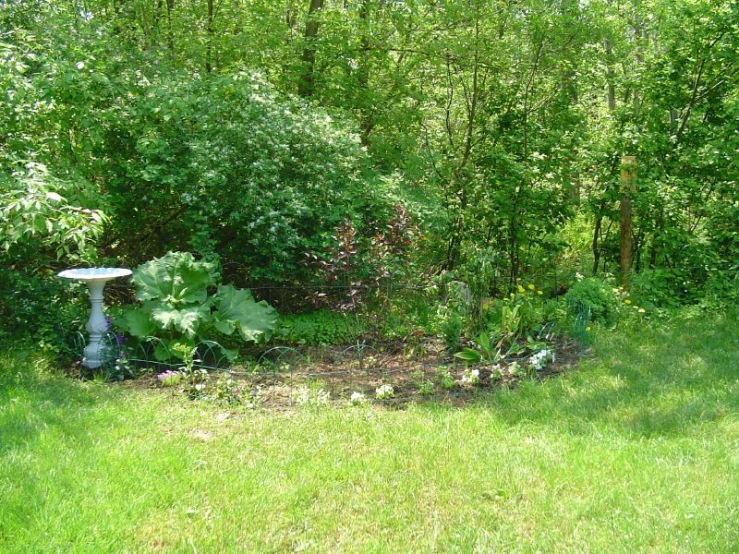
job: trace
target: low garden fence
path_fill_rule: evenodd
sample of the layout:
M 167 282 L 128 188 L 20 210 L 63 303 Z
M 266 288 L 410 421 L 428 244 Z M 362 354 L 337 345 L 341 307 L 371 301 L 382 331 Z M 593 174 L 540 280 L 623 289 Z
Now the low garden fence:
M 483 388 L 494 386 L 508 386 L 523 377 L 542 376 L 543 372 L 532 370 L 532 352 L 507 356 L 496 363 L 489 362 L 471 366 L 452 356 L 439 338 L 423 337 L 400 345 L 372 344 L 361 341 L 344 347 L 288 346 L 270 346 L 246 362 L 229 358 L 216 343 L 207 341 L 196 344 L 190 364 L 177 359 L 162 341 L 154 338 L 128 346 L 121 341 L 121 336 L 108 332 L 101 342 L 99 354 L 103 365 L 92 372 L 94 376 L 106 380 L 136 377 L 153 386 L 168 386 L 161 376 L 176 374 L 184 377 L 199 369 L 202 380 L 210 385 L 203 388 L 202 396 L 213 395 L 229 402 L 276 408 L 329 403 L 354 403 L 376 399 L 398 403 L 417 398 L 443 396 L 452 400 L 467 397 Z M 68 353 L 80 361 L 85 338 L 79 333 Z M 229 380 L 227 395 L 214 384 Z M 554 356 L 547 373 L 557 371 L 557 360 Z M 557 340 L 553 333 L 547 339 Z

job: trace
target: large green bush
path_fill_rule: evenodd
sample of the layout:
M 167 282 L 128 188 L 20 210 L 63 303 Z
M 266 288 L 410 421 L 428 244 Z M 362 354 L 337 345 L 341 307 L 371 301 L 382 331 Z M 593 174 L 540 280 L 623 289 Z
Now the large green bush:
M 615 323 L 618 318 L 619 301 L 618 297 L 610 285 L 596 278 L 586 278 L 575 283 L 566 294 L 565 298 L 569 311 L 576 316 L 585 310 L 590 312 L 590 321 L 611 324 Z
M 336 225 L 348 216 L 359 225 L 389 212 L 390 203 L 374 190 L 372 175 L 366 172 L 367 155 L 351 127 L 320 109 L 293 98 L 280 96 L 261 77 L 241 72 L 229 75 L 200 77 L 188 75 L 154 82 L 129 82 L 133 99 L 106 111 L 103 121 L 108 133 L 101 155 L 110 160 L 106 177 L 113 224 L 109 242 L 113 253 L 131 259 L 160 255 L 170 249 L 193 249 L 203 254 L 219 254 L 224 266 L 241 268 L 244 279 L 282 281 L 293 279 L 305 269 L 304 252 L 324 250 Z

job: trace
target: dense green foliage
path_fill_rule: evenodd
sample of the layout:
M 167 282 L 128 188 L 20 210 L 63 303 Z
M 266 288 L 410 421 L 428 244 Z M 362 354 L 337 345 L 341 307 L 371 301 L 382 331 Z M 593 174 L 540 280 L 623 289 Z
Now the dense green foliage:
M 582 310 L 587 310 L 592 321 L 597 322 L 604 322 L 608 324 L 612 324 L 617 320 L 618 316 L 619 299 L 612 289 L 607 284 L 592 278 L 576 282 L 564 297 L 571 312 L 576 312 Z
M 44 275 L 71 263 L 102 263 L 134 267 L 169 251 L 189 251 L 222 266 L 226 279 L 242 286 L 260 283 L 339 284 L 355 291 L 347 301 L 338 292 L 327 306 L 356 309 L 366 288 L 393 281 L 428 287 L 430 275 L 442 283 L 463 282 L 476 303 L 514 291 L 517 277 L 541 276 L 547 295 L 560 294 L 576 273 L 600 276 L 616 270 L 619 260 L 618 208 L 628 196 L 633 208 L 631 261 L 635 294 L 644 306 L 660 307 L 692 302 L 724 303 L 737 295 L 739 244 L 738 86 L 739 14 L 736 3 L 710 0 L 625 0 L 490 2 L 283 0 L 123 2 L 35 2 L 20 0 L 0 5 L 0 265 L 20 275 Z M 636 155 L 637 184 L 629 191 L 619 185 L 620 156 Z M 398 216 L 414 239 L 397 240 Z M 12 301 L 3 290 L 0 310 L 9 311 Z M 347 228 L 352 232 L 351 249 L 345 248 Z

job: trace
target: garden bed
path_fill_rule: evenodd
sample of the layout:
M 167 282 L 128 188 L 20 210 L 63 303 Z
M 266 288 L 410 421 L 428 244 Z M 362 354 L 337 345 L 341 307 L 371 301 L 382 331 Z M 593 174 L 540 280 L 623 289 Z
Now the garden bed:
M 546 346 L 555 353 L 554 358 L 538 371 L 529 365 L 529 356 L 514 357 L 495 363 L 466 364 L 446 352 L 442 342 L 434 338 L 427 338 L 411 349 L 402 343 L 371 345 L 360 343 L 347 347 L 303 347 L 275 346 L 262 353 L 255 364 L 238 365 L 201 374 L 200 380 L 205 384 L 202 395 L 190 395 L 215 398 L 231 404 L 277 409 L 303 405 L 340 404 L 379 402 L 389 406 L 402 407 L 410 402 L 439 401 L 463 404 L 476 398 L 485 391 L 515 387 L 521 379 L 547 379 L 569 369 L 582 357 L 585 351 L 577 342 L 561 339 Z M 122 381 L 123 386 L 192 391 L 186 377 L 164 385 L 162 377 L 165 366 L 151 364 L 138 379 Z M 384 385 L 392 386 L 392 392 L 384 395 L 377 392 Z

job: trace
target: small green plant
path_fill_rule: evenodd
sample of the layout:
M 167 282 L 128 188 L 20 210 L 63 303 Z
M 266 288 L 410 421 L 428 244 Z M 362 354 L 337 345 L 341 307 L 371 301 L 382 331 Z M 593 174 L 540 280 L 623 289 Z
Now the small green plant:
M 437 373 L 437 377 L 440 388 L 447 391 L 453 390 L 456 386 L 456 382 L 447 368 L 440 368 Z
M 430 396 L 434 394 L 435 390 L 435 386 L 432 380 L 425 380 L 417 383 L 418 393 L 422 396 Z
M 525 336 L 538 333 L 544 325 L 545 315 L 543 292 L 533 283 L 529 283 L 525 286 L 520 283 L 516 285 L 516 290 L 500 300 L 486 303 L 485 316 L 491 340 L 495 342 L 496 348 L 501 349 L 512 346 L 518 339 Z
M 512 361 L 507 367 L 507 372 L 511 377 L 520 378 L 527 377 L 528 373 L 525 367 L 521 365 L 518 361 Z
M 451 353 L 457 350 L 463 329 L 463 322 L 462 317 L 457 311 L 452 311 L 447 315 L 445 316 L 440 325 L 441 338 L 443 341 L 447 351 Z
M 455 357 L 461 360 L 466 364 L 495 363 L 501 359 L 500 347 L 492 342 L 490 334 L 486 332 L 481 332 L 473 342 L 477 348 L 465 348 L 461 351 L 455 354 Z
M 257 385 L 249 391 L 244 400 L 244 406 L 248 409 L 256 409 L 262 404 L 264 400 L 263 391 L 260 385 Z
M 210 376 L 207 370 L 195 367 L 195 361 L 196 348 L 189 348 L 181 344 L 178 344 L 179 354 L 184 361 L 184 365 L 180 372 L 184 383 L 184 393 L 191 399 L 205 399 L 208 395 L 208 388 L 210 381 Z
M 210 376 L 207 370 L 190 366 L 185 368 L 183 371 L 184 389 L 185 394 L 191 399 L 205 399 L 208 395 L 208 387 L 210 383 Z
M 480 384 L 480 371 L 477 369 L 467 369 L 462 375 L 460 379 L 460 384 L 464 387 L 469 387 L 476 386 Z
M 529 363 L 532 368 L 537 372 L 543 371 L 545 369 L 549 362 L 553 362 L 555 359 L 555 355 L 554 351 L 548 348 L 544 347 L 533 354 L 529 359 Z
M 238 404 L 242 403 L 242 393 L 241 389 L 235 380 L 228 374 L 224 374 L 218 378 L 215 384 L 215 399 L 223 403 L 230 405 Z
M 354 391 L 351 395 L 347 404 L 350 406 L 362 406 L 366 405 L 368 401 L 365 395 L 360 392 Z

